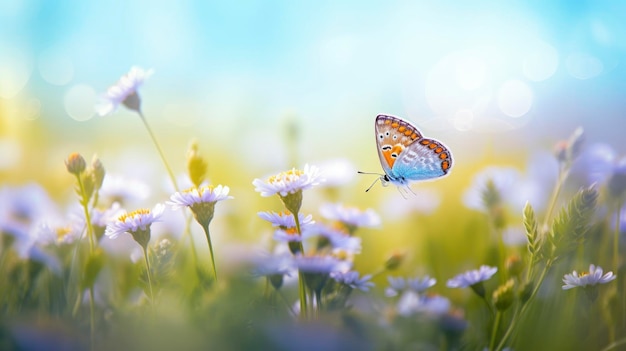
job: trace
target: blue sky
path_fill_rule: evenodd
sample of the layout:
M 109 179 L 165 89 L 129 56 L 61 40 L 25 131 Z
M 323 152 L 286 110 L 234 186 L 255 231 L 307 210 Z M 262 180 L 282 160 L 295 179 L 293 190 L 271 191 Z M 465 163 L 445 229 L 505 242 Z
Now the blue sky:
M 541 130 L 563 126 L 565 136 L 578 124 L 589 124 L 589 129 L 618 138 L 614 128 L 600 129 L 596 118 L 618 122 L 624 108 L 626 27 L 620 24 L 619 14 L 626 13 L 626 5 L 618 1 L 439 1 L 400 1 L 392 2 L 342 1 L 78 1 L 10 0 L 0 3 L 0 72 L 3 82 L 0 98 L 18 104 L 33 103 L 42 111 L 28 118 L 42 118 L 53 126 L 92 118 L 90 106 L 100 93 L 133 65 L 154 68 L 156 73 L 144 90 L 145 107 L 158 120 L 164 112 L 182 108 L 187 117 L 169 120 L 183 126 L 206 125 L 204 114 L 255 124 L 278 121 L 287 113 L 299 114 L 306 121 L 334 121 L 346 129 L 356 120 L 371 124 L 376 113 L 385 112 L 404 116 L 424 127 L 436 131 L 485 132 L 519 129 L 532 124 Z

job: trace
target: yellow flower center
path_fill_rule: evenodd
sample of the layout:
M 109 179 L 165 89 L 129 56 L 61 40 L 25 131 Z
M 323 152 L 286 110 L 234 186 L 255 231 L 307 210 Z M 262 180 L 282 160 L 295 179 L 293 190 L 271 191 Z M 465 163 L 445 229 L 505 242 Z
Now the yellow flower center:
M 143 215 L 147 215 L 150 214 L 150 210 L 148 209 L 139 209 L 132 212 L 123 214 L 118 218 L 119 221 L 124 222 L 128 219 Z
M 282 172 L 276 175 L 269 178 L 269 183 L 275 183 L 281 181 L 287 180 L 292 177 L 298 177 L 303 176 L 304 172 L 300 170 L 293 169 L 288 171 Z
M 209 192 L 209 193 L 213 192 L 214 188 L 214 186 L 210 185 L 206 185 L 201 187 L 198 189 L 200 195 L 204 194 L 205 192 Z
M 60 227 L 56 229 L 56 233 L 58 241 L 59 240 L 61 240 L 67 235 L 71 232 L 71 228 L 68 226 L 64 227 Z

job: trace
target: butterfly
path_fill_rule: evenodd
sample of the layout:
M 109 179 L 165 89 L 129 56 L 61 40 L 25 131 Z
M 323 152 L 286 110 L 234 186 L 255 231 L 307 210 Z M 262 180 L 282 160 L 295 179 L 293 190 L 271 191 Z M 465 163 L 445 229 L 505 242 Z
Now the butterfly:
M 379 159 L 384 172 L 379 179 L 384 187 L 390 183 L 407 188 L 411 181 L 417 181 L 428 180 L 446 176 L 449 172 L 453 164 L 452 155 L 448 148 L 438 140 L 424 138 L 419 130 L 411 123 L 399 117 L 381 114 L 376 117 L 375 124 L 375 134 Z M 365 191 L 370 190 L 375 183 Z

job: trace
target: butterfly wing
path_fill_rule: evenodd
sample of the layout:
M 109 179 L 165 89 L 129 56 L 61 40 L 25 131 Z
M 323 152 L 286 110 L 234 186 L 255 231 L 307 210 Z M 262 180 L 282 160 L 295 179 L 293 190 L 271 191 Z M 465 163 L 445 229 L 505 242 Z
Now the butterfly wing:
M 451 154 L 447 147 L 437 140 L 432 139 L 422 138 L 408 145 L 398 157 L 391 170 L 392 175 L 401 180 L 426 180 L 441 177 L 447 175 L 453 164 Z
M 418 140 L 422 139 L 422 135 L 416 127 L 410 123 L 400 118 L 387 115 L 377 115 L 375 125 L 375 130 L 377 145 L 377 149 L 381 165 L 385 173 L 394 181 L 395 177 L 393 169 L 398 159 L 404 150 Z

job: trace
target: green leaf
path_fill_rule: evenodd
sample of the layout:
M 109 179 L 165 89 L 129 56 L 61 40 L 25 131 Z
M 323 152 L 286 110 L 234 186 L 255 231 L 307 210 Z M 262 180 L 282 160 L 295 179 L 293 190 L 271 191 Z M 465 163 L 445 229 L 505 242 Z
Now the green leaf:
M 526 235 L 528 242 L 527 248 L 534 260 L 539 258 L 541 258 L 537 256 L 540 255 L 540 239 L 538 233 L 538 226 L 534 210 L 528 201 L 523 210 L 523 224 L 525 229 Z
M 560 212 L 553 222 L 549 238 L 552 245 L 552 257 L 557 257 L 573 250 L 579 245 L 583 243 L 589 230 L 593 214 L 597 203 L 598 193 L 594 186 L 581 189 L 570 201 L 566 207 L 562 208 Z

